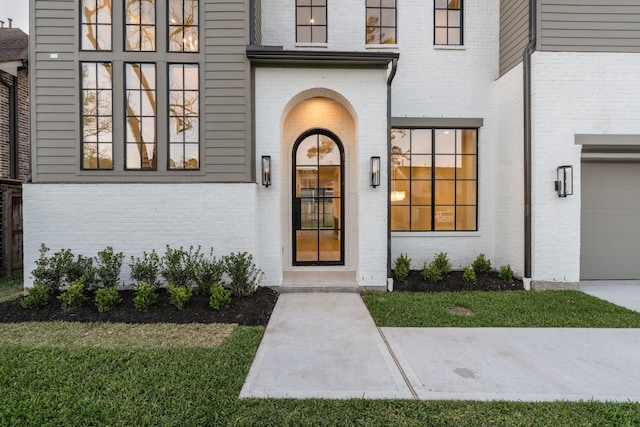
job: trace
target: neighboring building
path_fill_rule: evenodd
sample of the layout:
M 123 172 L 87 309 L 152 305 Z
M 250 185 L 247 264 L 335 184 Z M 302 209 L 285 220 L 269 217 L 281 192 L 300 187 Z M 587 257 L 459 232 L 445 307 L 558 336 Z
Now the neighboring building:
M 31 1 L 33 106 L 33 183 L 25 186 L 25 269 L 28 274 L 42 243 L 91 255 L 108 245 L 134 256 L 154 248 L 162 252 L 165 245 L 214 247 L 218 255 L 241 250 L 252 253 L 269 286 L 289 285 L 304 279 L 297 273 L 312 271 L 316 282 L 327 285 L 336 278 L 366 287 L 386 287 L 392 260 L 405 251 L 418 269 L 437 252 L 446 252 L 456 268 L 466 265 L 483 252 L 497 265 L 508 264 L 535 286 L 573 286 L 582 278 L 640 279 L 640 236 L 638 191 L 640 132 L 640 54 L 640 7 L 621 1 L 533 1 L 533 15 L 528 1 L 392 0 L 335 2 L 291 0 L 209 0 L 129 1 L 91 0 Z M 554 189 L 558 165 L 572 165 L 573 195 L 560 198 Z

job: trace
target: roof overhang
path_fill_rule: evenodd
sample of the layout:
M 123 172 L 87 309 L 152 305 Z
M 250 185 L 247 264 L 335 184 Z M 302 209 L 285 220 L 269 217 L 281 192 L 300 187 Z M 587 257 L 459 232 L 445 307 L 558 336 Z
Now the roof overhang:
M 18 69 L 22 67 L 23 65 L 23 61 L 21 60 L 15 60 L 17 61 L 0 62 L 0 71 L 3 71 L 13 76 L 17 76 Z
M 247 58 L 255 65 L 261 66 L 265 65 L 302 66 L 306 66 L 310 65 L 317 66 L 371 68 L 386 68 L 391 61 L 399 59 L 399 53 L 393 52 L 347 52 L 325 51 L 293 50 L 285 50 L 280 46 L 264 46 L 248 45 L 246 49 Z

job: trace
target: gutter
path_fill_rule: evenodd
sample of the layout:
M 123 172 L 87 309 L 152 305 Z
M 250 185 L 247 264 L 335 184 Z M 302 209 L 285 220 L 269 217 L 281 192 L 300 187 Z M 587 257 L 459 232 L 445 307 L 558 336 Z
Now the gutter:
M 391 269 L 392 267 L 391 246 L 391 167 L 390 159 L 391 153 L 391 85 L 396 74 L 398 58 L 392 58 L 392 67 L 387 80 L 387 166 L 388 164 L 387 173 L 387 282 L 392 281 Z
M 532 128 L 531 95 L 532 88 L 531 77 L 531 56 L 535 50 L 537 34 L 537 0 L 529 0 L 529 42 L 523 52 L 523 64 L 524 118 L 524 278 L 531 278 L 532 270 L 532 199 Z

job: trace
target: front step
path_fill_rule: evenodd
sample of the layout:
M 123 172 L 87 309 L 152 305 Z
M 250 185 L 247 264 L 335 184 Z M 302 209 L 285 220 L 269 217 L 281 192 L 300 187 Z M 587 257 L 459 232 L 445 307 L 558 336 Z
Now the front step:
M 285 271 L 283 274 L 283 281 L 281 286 L 274 289 L 282 293 L 301 292 L 333 292 L 358 293 L 365 289 L 376 289 L 385 290 L 385 287 L 362 287 L 357 283 L 355 271 L 319 271 L 308 270 L 304 271 Z

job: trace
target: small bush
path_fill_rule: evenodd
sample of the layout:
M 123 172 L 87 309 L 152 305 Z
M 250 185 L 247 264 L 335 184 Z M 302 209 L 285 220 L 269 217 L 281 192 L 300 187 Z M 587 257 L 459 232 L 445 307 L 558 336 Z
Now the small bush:
M 68 255 L 66 253 L 65 256 L 70 256 L 71 261 L 66 265 L 65 278 L 65 283 L 70 284 L 78 280 L 82 280 L 86 288 L 91 289 L 95 283 L 96 279 L 96 271 L 93 265 L 93 258 L 84 256 L 79 254 L 74 260 L 73 255 L 70 250 L 63 250 L 60 252 L 67 251 Z
M 49 294 L 54 294 L 60 289 L 62 280 L 64 273 L 60 268 L 59 263 L 54 263 L 53 259 L 47 255 L 50 249 L 45 244 L 41 244 L 39 251 L 40 253 L 39 259 L 36 262 L 36 266 L 31 273 L 35 283 L 37 283 L 46 288 Z
M 174 249 L 167 245 L 167 249 L 165 254 L 162 259 L 162 266 L 160 271 L 163 277 L 166 279 L 167 283 L 172 284 L 177 287 L 185 287 L 193 285 L 195 280 L 194 273 L 194 265 L 201 256 L 199 246 L 195 252 L 192 245 L 187 252 L 184 248 Z
M 394 268 L 392 272 L 393 277 L 395 281 L 401 282 L 405 280 L 410 270 L 410 266 L 411 260 L 406 253 L 404 254 L 401 253 L 396 259 L 394 264 Z
M 233 296 L 247 296 L 252 294 L 255 290 L 264 276 L 263 272 L 254 265 L 250 254 L 245 252 L 241 253 L 232 253 L 222 258 L 225 271 L 229 276 L 231 280 L 230 287 Z
M 153 288 L 149 283 L 144 283 L 139 285 L 135 288 L 136 292 L 136 296 L 134 297 L 133 301 L 135 308 L 139 310 L 143 310 L 147 309 L 153 305 L 156 304 L 158 296 Z
M 174 305 L 179 310 L 183 309 L 186 304 L 190 299 L 193 293 L 193 288 L 189 287 L 181 286 L 175 286 L 169 283 L 168 290 L 170 297 L 170 304 Z
M 131 280 L 138 286 L 144 284 L 148 284 L 154 289 L 158 289 L 160 285 L 158 278 L 160 275 L 161 262 L 159 256 L 154 249 L 150 253 L 144 252 L 142 258 L 131 256 L 130 271 L 131 269 Z
M 49 290 L 47 286 L 39 285 L 41 284 L 34 283 L 33 287 L 29 289 L 29 294 L 20 300 L 20 304 L 23 308 L 28 309 L 34 310 L 46 306 L 48 303 Z
M 211 249 L 209 259 L 202 257 L 194 260 L 194 276 L 198 294 L 205 295 L 209 294 L 212 288 L 217 284 L 221 283 L 224 272 L 224 267 L 222 261 L 216 259 L 213 255 L 213 249 Z
M 436 268 L 441 272 L 443 276 L 447 275 L 451 270 L 451 265 L 447 257 L 447 253 L 441 252 L 434 257 L 434 260 L 431 265 L 432 265 Z
M 108 246 L 97 254 L 96 261 L 97 266 L 96 271 L 98 278 L 99 286 L 104 287 L 115 287 L 118 285 L 118 281 L 124 257 L 122 252 L 115 253 L 112 247 Z
M 428 282 L 434 283 L 443 280 L 443 275 L 440 269 L 439 269 L 432 263 L 428 265 L 425 262 L 425 266 L 422 272 L 423 279 Z
M 491 261 L 486 258 L 484 254 L 481 253 L 472 263 L 472 268 L 476 274 L 487 274 L 491 272 Z
M 82 278 L 75 281 L 70 284 L 66 291 L 57 297 L 62 301 L 62 308 L 65 308 L 73 306 L 79 306 L 88 299 L 84 292 L 85 290 L 85 284 Z
M 92 258 L 79 255 L 74 260 L 74 256 L 70 249 L 62 249 L 55 253 L 50 258 L 47 254 L 50 249 L 41 243 L 40 252 L 40 256 L 36 263 L 36 268 L 31 272 L 34 281 L 47 288 L 49 294 L 54 294 L 62 288 L 82 278 L 86 286 L 91 286 L 95 279 L 95 271 Z
M 509 264 L 500 267 L 498 275 L 500 279 L 508 282 L 512 282 L 514 273 Z
M 225 310 L 229 308 L 231 303 L 231 292 L 223 287 L 223 286 L 218 284 L 211 287 L 211 295 L 209 303 L 210 307 L 215 310 Z
M 114 285 L 98 289 L 95 294 L 95 302 L 99 312 L 107 312 L 113 309 L 118 304 L 122 303 L 122 298 Z
M 463 280 L 466 282 L 476 284 L 477 282 L 477 276 L 475 272 L 472 267 L 464 267 L 463 276 Z

